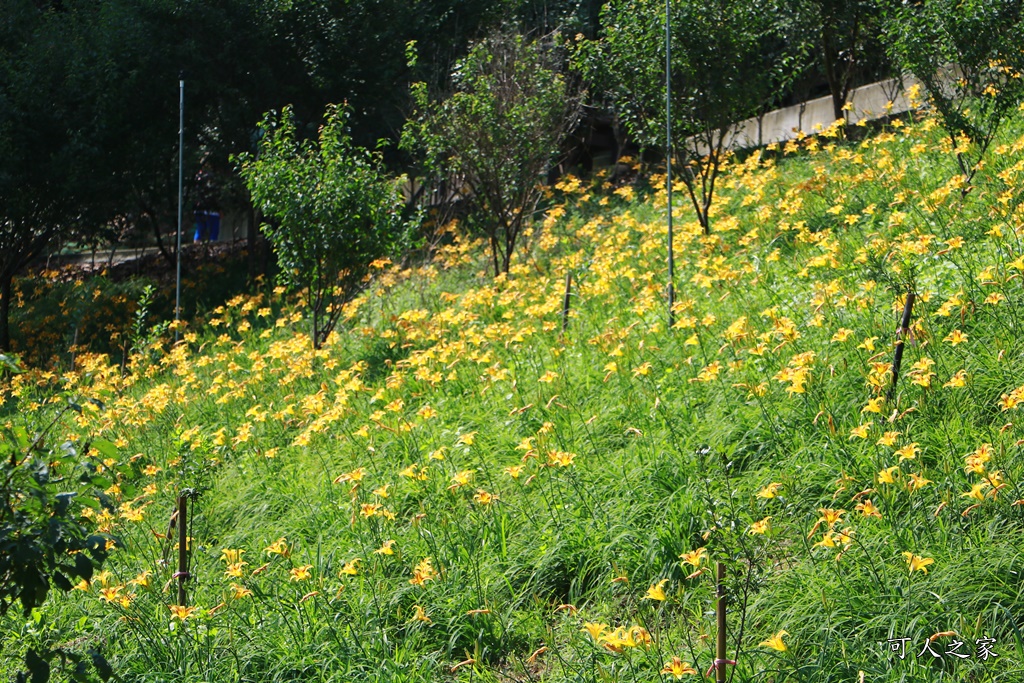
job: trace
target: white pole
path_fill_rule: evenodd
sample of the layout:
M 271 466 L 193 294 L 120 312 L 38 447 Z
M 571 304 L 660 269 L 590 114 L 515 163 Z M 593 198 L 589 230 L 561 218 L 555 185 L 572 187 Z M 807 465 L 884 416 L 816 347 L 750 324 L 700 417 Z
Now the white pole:
M 179 339 L 179 328 L 177 324 L 180 320 L 181 267 L 182 231 L 183 207 L 183 156 L 184 134 L 184 80 L 182 76 L 179 80 L 179 162 L 178 195 L 177 236 L 176 256 L 177 260 L 176 267 L 175 332 L 175 344 Z
M 666 40 L 666 165 L 667 198 L 668 210 L 667 214 L 668 230 L 668 289 L 668 323 L 670 330 L 674 323 L 674 276 L 672 194 L 672 155 L 671 112 L 671 44 L 670 21 L 670 0 L 666 0 L 666 16 L 665 20 Z

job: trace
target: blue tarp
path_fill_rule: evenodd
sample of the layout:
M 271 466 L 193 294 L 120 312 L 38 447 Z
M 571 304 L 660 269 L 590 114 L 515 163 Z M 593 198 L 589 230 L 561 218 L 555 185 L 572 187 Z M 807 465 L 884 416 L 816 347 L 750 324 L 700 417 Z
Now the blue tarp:
M 220 223 L 220 213 L 216 211 L 207 211 L 197 210 L 194 214 L 194 226 L 195 224 L 194 242 L 205 241 L 218 241 L 219 237 Z

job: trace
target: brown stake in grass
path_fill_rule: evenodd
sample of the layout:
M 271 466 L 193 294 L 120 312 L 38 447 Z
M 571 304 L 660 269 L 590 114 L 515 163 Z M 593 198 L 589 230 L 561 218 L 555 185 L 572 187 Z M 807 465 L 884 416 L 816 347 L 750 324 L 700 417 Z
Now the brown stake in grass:
M 565 284 L 565 288 L 563 300 L 562 319 L 561 333 L 563 334 L 566 332 L 570 307 L 571 280 L 572 276 L 571 271 L 566 273 Z
M 913 304 L 917 295 L 912 291 L 908 291 L 907 295 L 901 321 L 900 326 L 896 333 L 897 338 L 895 352 L 892 367 L 892 381 L 887 396 L 886 402 L 891 403 L 894 397 L 902 361 L 905 339 L 910 333 L 910 322 Z
M 186 495 L 178 495 L 178 541 L 179 545 L 178 552 L 178 570 L 175 575 L 178 579 L 178 587 L 177 604 L 183 607 L 186 605 L 186 592 L 185 583 L 189 577 L 188 568 L 188 549 Z

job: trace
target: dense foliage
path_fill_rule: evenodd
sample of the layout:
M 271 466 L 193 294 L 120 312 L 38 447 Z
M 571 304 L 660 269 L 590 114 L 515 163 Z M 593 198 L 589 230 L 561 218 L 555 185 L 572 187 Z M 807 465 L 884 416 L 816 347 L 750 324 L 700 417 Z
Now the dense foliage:
M 452 74 L 453 93 L 442 99 L 432 101 L 424 82 L 413 88 L 418 110 L 406 126 L 403 142 L 408 149 L 422 153 L 428 174 L 448 180 L 442 191 L 451 195 L 442 201 L 462 201 L 471 205 L 471 225 L 488 237 L 494 274 L 507 273 L 521 231 L 529 224 L 542 193 L 542 184 L 568 132 L 575 126 L 579 111 L 579 96 L 569 78 L 563 73 L 553 36 L 531 41 L 502 31 L 473 46 L 468 55 L 457 64 Z
M 884 7 L 893 4 L 893 0 L 801 0 L 784 6 L 789 13 L 788 37 L 797 47 L 797 53 L 804 52 L 810 57 L 808 66 L 814 65 L 824 78 L 832 100 L 834 119 L 843 119 L 846 106 L 853 88 L 888 75 L 881 19 Z
M 940 120 L 956 150 L 956 156 L 965 184 L 969 185 L 978 167 L 1000 126 L 1024 98 L 1024 17 L 1020 0 L 928 0 L 921 3 L 900 5 L 892 8 L 886 18 L 886 37 L 892 57 L 900 67 L 920 79 L 940 116 Z
M 561 68 L 558 41 L 504 32 L 467 44 L 453 7 L 361 2 L 176 3 L 169 0 L 13 2 L 0 24 L 0 289 L 5 310 L 36 315 L 32 292 L 62 292 L 46 315 L 84 323 L 88 297 L 131 309 L 134 321 L 104 324 L 121 357 L 72 351 L 69 364 L 24 372 L 0 354 L 0 674 L 43 683 L 56 671 L 72 679 L 219 681 L 519 681 L 652 682 L 726 671 L 732 683 L 949 683 L 1018 680 L 1024 671 L 1020 534 L 1024 531 L 1024 333 L 1024 73 L 1020 2 L 788 3 L 670 0 L 671 23 L 658 1 L 611 0 L 595 31 L 593 3 L 551 5 L 577 24 L 573 59 L 643 149 L 660 147 L 679 163 L 690 201 L 673 207 L 664 175 L 624 158 L 608 173 L 541 184 L 579 110 L 578 89 Z M 150 316 L 157 293 L 78 281 L 63 288 L 13 276 L 55 233 L 84 243 L 137 221 L 165 222 L 172 174 L 160 85 L 183 63 L 213 72 L 196 75 L 190 164 L 226 177 L 217 197 L 256 205 L 282 268 L 283 285 L 241 294 L 177 329 L 173 346 Z M 860 73 L 880 16 L 893 61 L 922 80 L 931 108 L 910 88 L 911 111 L 856 141 L 843 136 L 843 122 L 741 155 L 728 148 L 736 121 L 770 106 L 818 52 L 836 108 Z M 430 174 L 425 184 L 392 177 L 349 127 L 404 99 L 404 85 L 377 92 L 363 78 L 375 58 L 384 79 L 419 76 L 402 142 Z M 415 256 L 406 251 L 402 190 L 422 198 L 424 186 L 463 206 Z M 225 53 L 279 50 L 303 75 L 292 87 L 236 58 L 217 63 L 200 46 L 220 35 Z M 186 493 L 192 506 L 179 550 L 187 561 L 187 601 L 172 599 L 173 501 Z M 667 213 L 682 219 L 671 239 L 684 295 L 663 314 Z M 666 26 L 673 45 L 672 120 L 665 120 L 662 82 Z M 461 52 L 443 97 L 446 60 L 394 61 L 448 45 Z M 358 103 L 329 108 L 319 129 L 320 96 L 340 84 Z M 297 93 L 299 103 L 251 123 L 280 93 Z M 506 4 L 467 9 L 478 28 Z M 712 620 L 719 591 L 728 599 L 727 630 Z M 513 5 L 545 27 L 544 4 Z M 230 151 L 241 149 L 239 182 L 225 170 Z
M 729 149 L 735 125 L 765 108 L 792 73 L 775 13 L 757 4 L 736 0 L 679 0 L 670 4 L 672 147 L 670 153 L 680 173 L 693 206 L 705 231 L 710 231 L 710 211 L 723 152 Z M 666 5 L 655 0 L 614 0 L 603 11 L 602 40 L 578 46 L 577 61 L 583 71 L 603 85 L 621 120 L 640 146 L 666 148 L 665 67 Z
M 313 134 L 328 102 L 350 103 L 355 143 L 370 147 L 381 137 L 397 138 L 408 107 L 408 82 L 419 79 L 439 87 L 469 42 L 503 19 L 516 16 L 525 28 L 575 14 L 576 5 L 536 7 L 535 3 L 365 0 L 354 2 L 281 2 L 273 0 L 182 3 L 175 0 L 63 0 L 59 1 L 9 0 L 0 14 L 0 349 L 9 349 L 8 318 L 11 279 L 59 237 L 75 246 L 108 245 L 130 237 L 154 242 L 170 264 L 175 254 L 166 234 L 177 225 L 178 79 L 185 79 L 185 216 L 200 199 L 199 171 L 216 180 L 210 208 L 246 213 L 250 200 L 229 159 L 232 154 L 255 151 L 257 126 L 265 112 L 292 105 L 303 137 Z M 416 39 L 422 56 L 416 70 L 406 66 L 405 43 Z
M 97 531 L 96 514 L 109 516 L 113 506 L 105 490 L 114 485 L 104 467 L 93 460 L 116 455 L 114 444 L 100 439 L 79 444 L 68 441 L 56 445 L 51 429 L 70 411 L 83 412 L 81 405 L 69 403 L 59 410 L 38 411 L 37 420 L 5 421 L 0 442 L 0 621 L 13 606 L 26 617 L 33 615 L 24 644 L 24 666 L 34 683 L 45 683 L 55 663 L 71 672 L 74 680 L 85 681 L 91 663 L 105 680 L 111 676 L 109 664 L 95 646 L 85 652 L 60 646 L 53 640 L 63 635 L 46 625 L 39 613 L 53 586 L 66 593 L 78 582 L 88 583 L 115 543 L 111 537 Z M 0 373 L 21 371 L 8 357 L 0 356 Z M 115 476 L 129 472 L 124 465 L 112 469 Z M 122 493 L 130 495 L 134 489 L 128 484 Z M 18 681 L 28 680 L 19 672 Z
M 257 153 L 240 158 L 240 171 L 257 206 L 272 222 L 263 228 L 276 252 L 284 281 L 304 291 L 312 317 L 312 340 L 314 348 L 321 348 L 342 314 L 343 305 L 365 285 L 373 260 L 399 255 L 404 244 L 405 226 L 402 217 L 402 202 L 400 182 L 384 176 L 380 157 L 352 144 L 347 125 L 349 114 L 345 108 L 330 108 L 316 143 L 297 139 L 293 110 L 287 107 L 278 118 L 269 114 L 261 127 L 262 136 Z

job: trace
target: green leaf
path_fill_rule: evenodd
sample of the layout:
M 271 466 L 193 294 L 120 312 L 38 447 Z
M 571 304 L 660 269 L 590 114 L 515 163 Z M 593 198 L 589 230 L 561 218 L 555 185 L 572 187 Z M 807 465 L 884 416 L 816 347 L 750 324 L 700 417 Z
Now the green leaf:
M 62 492 L 55 496 L 54 512 L 56 516 L 63 517 L 66 515 L 72 501 L 76 497 L 76 492 Z
M 50 664 L 38 654 L 35 650 L 30 648 L 25 655 L 25 663 L 31 677 L 31 683 L 48 683 L 50 676 Z
M 104 682 L 108 681 L 113 675 L 113 671 L 110 665 L 103 655 L 97 649 L 89 649 L 88 652 L 99 675 Z
M 94 569 L 94 565 L 84 553 L 78 553 L 75 557 L 75 574 L 86 581 L 91 580 Z
M 21 425 L 16 425 L 11 430 L 16 440 L 17 446 L 22 449 L 28 448 L 31 442 L 29 435 L 25 427 Z
M 61 590 L 65 592 L 70 591 L 73 587 L 73 585 L 65 575 L 58 571 L 54 571 L 51 577 L 54 584 Z
M 0 354 L 0 368 L 3 368 L 15 374 L 23 373 L 24 371 L 20 365 L 20 360 L 16 356 L 5 354 Z
M 95 439 L 90 442 L 90 445 L 98 451 L 102 455 L 107 458 L 112 458 L 116 459 L 118 455 L 118 448 L 111 442 L 104 439 Z

